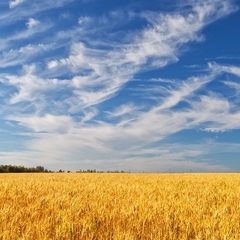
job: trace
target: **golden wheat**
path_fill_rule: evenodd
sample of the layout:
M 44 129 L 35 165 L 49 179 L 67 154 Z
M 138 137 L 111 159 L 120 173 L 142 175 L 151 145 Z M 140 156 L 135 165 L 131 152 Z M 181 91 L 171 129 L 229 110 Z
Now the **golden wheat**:
M 51 174 L 0 174 L 0 239 L 4 240 L 15 239 L 35 240 L 66 239 L 126 240 L 155 239 L 153 240 L 206 239 L 240 239 L 240 174 L 112 174 L 96 173 L 92 174 L 82 173 L 55 173 Z

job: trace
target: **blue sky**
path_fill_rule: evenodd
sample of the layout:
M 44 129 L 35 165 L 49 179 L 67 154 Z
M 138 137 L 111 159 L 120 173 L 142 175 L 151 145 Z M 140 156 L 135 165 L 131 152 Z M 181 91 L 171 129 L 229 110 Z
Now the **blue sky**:
M 240 27 L 240 2 L 228 0 L 189 0 L 185 1 L 149 0 L 130 0 L 126 1 L 98 0 L 12 0 L 0 2 L 0 164 L 8 164 L 30 166 L 41 165 L 52 170 L 72 170 L 87 169 L 161 172 L 166 171 L 222 172 L 240 171 Z

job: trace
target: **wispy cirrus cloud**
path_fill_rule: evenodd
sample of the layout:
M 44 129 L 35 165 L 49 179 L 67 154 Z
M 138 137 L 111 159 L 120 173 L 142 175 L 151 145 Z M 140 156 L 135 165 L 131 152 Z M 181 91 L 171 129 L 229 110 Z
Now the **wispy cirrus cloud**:
M 2 65 L 1 66 L 2 68 L 10 66 L 19 65 L 19 59 L 22 59 L 21 64 L 25 64 L 30 57 L 31 53 L 33 58 L 37 56 L 39 47 L 43 52 L 47 47 L 49 51 L 50 44 L 52 46 L 52 50 L 55 48 L 53 43 L 49 43 L 45 44 L 41 43 L 37 44 L 36 38 L 47 32 L 54 25 L 49 22 L 41 22 L 38 20 L 31 18 L 26 22 L 26 28 L 20 31 L 15 32 L 5 36 L 5 37 L 0 39 L 0 52 Z M 27 38 L 29 43 L 22 44 L 22 41 L 26 41 Z M 29 55 L 27 57 L 22 55 Z
M 1 24 L 2 28 L 4 26 L 10 25 L 17 22 L 17 21 L 21 21 L 27 17 L 31 18 L 31 17 L 36 15 L 39 13 L 43 14 L 45 11 L 53 9 L 62 7 L 67 4 L 73 2 L 73 0 L 60 0 L 52 2 L 53 1 L 43 1 L 39 0 L 28 2 L 30 1 L 22 0 L 14 0 L 9 2 L 9 5 L 10 11 L 4 11 L 0 16 Z
M 206 25 L 213 21 L 230 13 L 234 10 L 233 7 L 225 2 L 215 1 L 214 2 L 206 1 L 204 4 L 198 3 L 192 7 L 192 12 L 177 13 L 169 14 L 155 14 L 153 20 L 148 13 L 144 15 L 151 25 L 133 36 L 131 40 L 131 44 L 119 44 L 112 48 L 108 49 L 97 48 L 95 45 L 91 46 L 91 42 L 88 42 L 88 46 L 82 42 L 74 42 L 71 46 L 71 51 L 69 57 L 49 61 L 48 66 L 52 70 L 55 68 L 56 73 L 59 69 L 66 68 L 76 73 L 83 72 L 83 76 L 79 78 L 79 86 L 82 78 L 82 84 L 87 82 L 83 79 L 87 79 L 88 84 L 98 88 L 98 91 L 87 91 L 81 88 L 79 99 L 83 105 L 88 106 L 98 104 L 110 98 L 127 82 L 132 79 L 134 75 L 147 69 L 161 68 L 170 63 L 178 61 L 178 57 L 182 54 L 181 46 L 192 41 L 199 41 L 201 38 L 200 30 Z M 80 23 L 90 24 L 94 26 L 93 19 L 85 17 L 80 19 Z M 217 14 L 214 9 L 218 8 Z M 108 41 L 106 40 L 106 46 Z
M 0 53 L 0 60 L 1 68 L 4 68 L 12 66 L 21 65 L 27 63 L 38 55 L 41 54 L 42 54 L 52 48 L 52 45 L 50 44 L 46 45 L 42 44 L 34 45 L 30 44 L 23 47 L 21 47 L 18 49 L 11 49 L 7 51 L 2 51 L 4 52 Z
M 110 117 L 120 117 L 128 115 L 131 115 L 135 113 L 139 110 L 140 110 L 139 107 L 137 107 L 134 105 L 130 103 L 131 104 L 125 104 L 120 106 L 113 111 L 111 112 L 106 112 L 109 113 Z

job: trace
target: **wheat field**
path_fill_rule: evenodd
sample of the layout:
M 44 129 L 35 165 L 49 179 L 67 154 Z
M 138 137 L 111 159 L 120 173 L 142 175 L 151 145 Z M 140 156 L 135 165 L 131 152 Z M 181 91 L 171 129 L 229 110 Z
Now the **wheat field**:
M 63 239 L 110 240 L 131 240 L 152 239 L 157 240 L 202 239 L 240 239 L 240 174 L 155 174 L 105 173 L 60 173 L 26 174 L 0 174 L 0 240 L 54 239 L 59 240 Z

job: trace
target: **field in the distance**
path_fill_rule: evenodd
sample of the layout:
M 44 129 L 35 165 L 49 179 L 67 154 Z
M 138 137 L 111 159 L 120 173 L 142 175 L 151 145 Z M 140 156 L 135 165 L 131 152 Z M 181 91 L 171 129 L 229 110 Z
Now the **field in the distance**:
M 164 240 L 179 239 L 224 239 L 228 240 L 235 239 L 240 239 L 240 174 L 148 174 L 72 173 L 52 173 L 36 174 L 0 174 L 0 239 L 51 240 L 71 239 L 122 240 L 159 239 Z

